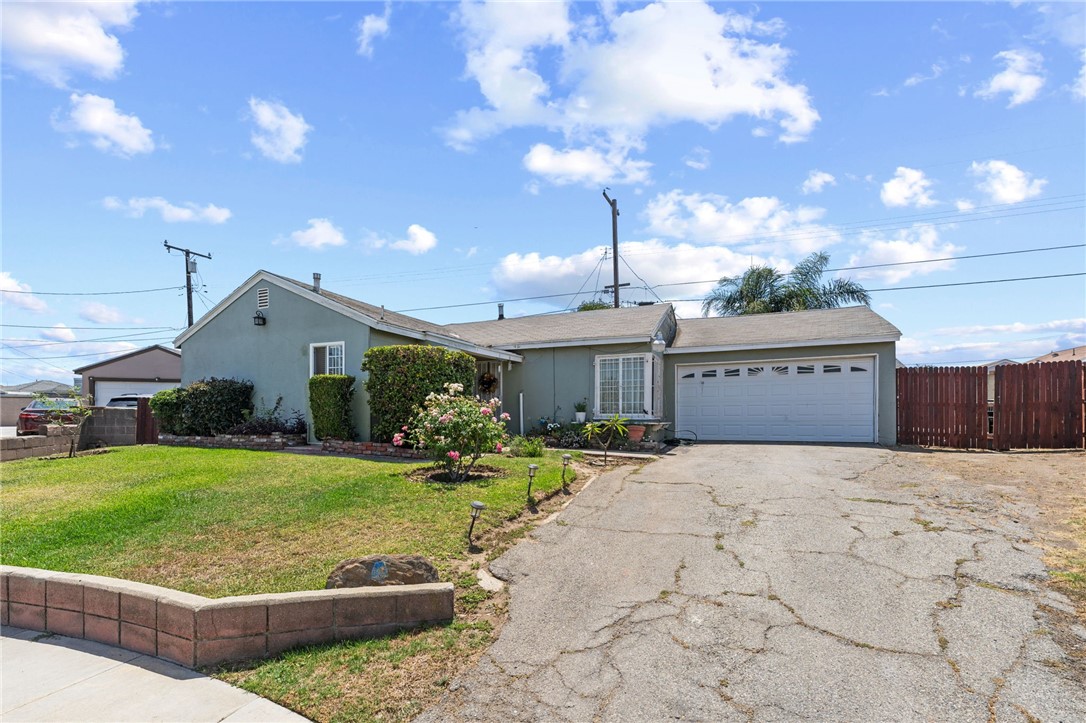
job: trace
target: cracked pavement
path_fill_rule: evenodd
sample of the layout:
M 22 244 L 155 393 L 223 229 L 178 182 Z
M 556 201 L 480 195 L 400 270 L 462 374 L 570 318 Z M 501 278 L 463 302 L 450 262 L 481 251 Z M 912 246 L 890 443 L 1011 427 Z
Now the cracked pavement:
M 1086 682 L 1045 627 L 1053 609 L 1074 612 L 1069 600 L 1044 588 L 1046 574 L 1040 551 L 1028 544 L 1029 529 L 994 506 L 953 506 L 909 489 L 933 484 L 932 472 L 908 461 L 907 453 L 872 447 L 728 444 L 686 447 L 644 467 L 613 470 L 596 479 L 558 517 L 491 564 L 492 573 L 510 582 L 510 620 L 477 665 L 454 681 L 440 703 L 417 720 L 842 720 L 1069 721 L 1086 719 Z

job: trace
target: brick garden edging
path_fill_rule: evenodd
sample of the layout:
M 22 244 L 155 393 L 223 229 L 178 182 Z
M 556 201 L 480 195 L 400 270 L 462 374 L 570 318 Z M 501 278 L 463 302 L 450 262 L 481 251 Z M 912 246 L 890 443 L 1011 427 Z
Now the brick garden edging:
M 203 436 L 185 436 L 160 433 L 158 442 L 160 445 L 211 448 L 244 449 L 258 451 L 277 451 L 288 447 L 303 446 L 307 444 L 306 435 L 296 435 L 276 433 L 269 435 L 225 435 Z
M 296 646 L 344 640 L 377 637 L 427 624 L 453 620 L 453 584 L 447 583 L 337 589 L 229 597 L 213 599 L 156 586 L 113 578 L 0 565 L 0 624 L 91 640 L 166 659 L 189 668 L 271 656 Z
M 407 458 L 412 459 L 427 459 L 426 455 L 409 447 L 398 447 L 389 443 L 369 442 L 359 442 L 327 439 L 322 441 L 322 451 L 364 455 Z

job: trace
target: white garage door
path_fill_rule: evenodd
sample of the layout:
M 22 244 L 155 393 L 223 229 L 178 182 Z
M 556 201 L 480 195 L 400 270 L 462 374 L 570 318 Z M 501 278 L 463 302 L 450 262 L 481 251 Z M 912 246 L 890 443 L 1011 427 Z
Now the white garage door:
M 872 442 L 876 440 L 875 421 L 875 357 L 857 357 L 774 361 L 768 362 L 677 366 L 676 429 L 679 437 L 684 430 L 694 432 L 699 440 Z
M 95 383 L 94 404 L 101 406 L 105 406 L 111 398 L 124 394 L 153 394 L 162 390 L 175 388 L 180 385 L 175 382 L 131 381 L 99 381 Z

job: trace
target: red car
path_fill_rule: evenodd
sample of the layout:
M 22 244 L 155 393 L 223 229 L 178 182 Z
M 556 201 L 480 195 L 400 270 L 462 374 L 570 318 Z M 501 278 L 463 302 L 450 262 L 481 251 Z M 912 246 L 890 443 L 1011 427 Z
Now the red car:
M 49 417 L 52 412 L 60 412 L 63 423 L 69 424 L 77 421 L 75 414 L 62 412 L 64 410 L 81 406 L 81 401 L 73 399 L 52 399 L 47 401 L 35 400 L 25 407 L 20 413 L 17 421 L 16 434 L 20 436 L 34 434 L 38 434 L 40 426 L 50 421 Z

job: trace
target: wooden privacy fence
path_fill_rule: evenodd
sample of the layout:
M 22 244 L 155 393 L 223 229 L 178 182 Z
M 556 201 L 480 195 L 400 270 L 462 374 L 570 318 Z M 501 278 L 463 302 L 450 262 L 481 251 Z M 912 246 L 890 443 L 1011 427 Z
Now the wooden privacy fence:
M 1080 360 L 1005 366 L 995 367 L 994 404 L 988 404 L 988 367 L 934 367 L 902 368 L 897 370 L 897 437 L 899 443 L 960 448 L 1018 449 L 1023 448 L 1083 448 L 1086 444 L 1086 409 L 1086 366 Z
M 137 402 L 136 431 L 136 444 L 156 444 L 158 441 L 158 434 L 157 421 L 154 417 L 150 408 L 148 399 L 140 397 Z

